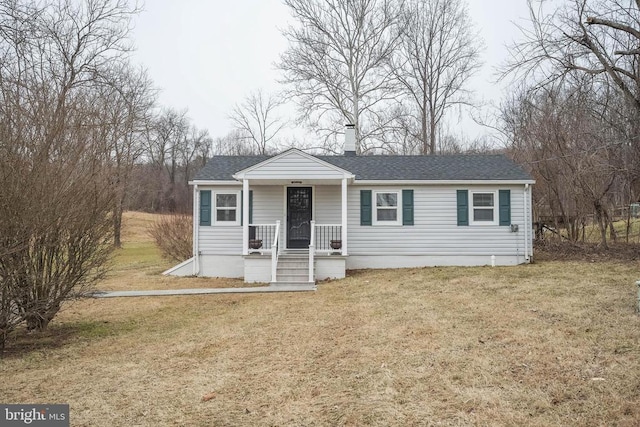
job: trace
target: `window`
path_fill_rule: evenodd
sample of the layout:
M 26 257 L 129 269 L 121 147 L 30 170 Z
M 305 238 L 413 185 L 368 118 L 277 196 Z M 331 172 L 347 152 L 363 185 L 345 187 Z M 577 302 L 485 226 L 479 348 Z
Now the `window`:
M 215 193 L 214 203 L 215 222 L 221 224 L 238 225 L 240 218 L 238 204 L 239 206 L 239 197 L 238 193 Z
M 472 223 L 477 224 L 496 224 L 496 219 L 497 217 L 496 212 L 495 193 L 491 192 L 479 192 L 475 193 L 472 193 Z
M 374 192 L 375 208 L 374 225 L 401 225 L 401 214 L 399 210 L 400 200 L 399 192 Z

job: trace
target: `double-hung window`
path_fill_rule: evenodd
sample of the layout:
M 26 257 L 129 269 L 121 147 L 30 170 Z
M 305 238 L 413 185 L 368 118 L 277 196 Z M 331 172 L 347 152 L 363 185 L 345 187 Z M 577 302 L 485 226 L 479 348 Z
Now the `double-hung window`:
M 401 225 L 401 212 L 400 208 L 401 204 L 400 191 L 376 191 L 374 194 L 375 207 L 374 216 L 374 225 Z
M 497 224 L 497 211 L 496 194 L 493 192 L 472 192 L 472 224 Z
M 240 201 L 238 192 L 230 192 L 228 193 L 220 192 L 215 193 L 214 203 L 215 223 L 222 225 L 239 225 L 240 221 L 239 205 Z

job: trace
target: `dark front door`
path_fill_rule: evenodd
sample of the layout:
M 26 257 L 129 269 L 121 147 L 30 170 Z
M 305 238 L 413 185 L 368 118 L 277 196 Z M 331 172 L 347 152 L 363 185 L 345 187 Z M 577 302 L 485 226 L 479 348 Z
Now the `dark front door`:
M 310 222 L 312 218 L 312 187 L 287 187 L 287 248 L 308 248 L 310 243 Z

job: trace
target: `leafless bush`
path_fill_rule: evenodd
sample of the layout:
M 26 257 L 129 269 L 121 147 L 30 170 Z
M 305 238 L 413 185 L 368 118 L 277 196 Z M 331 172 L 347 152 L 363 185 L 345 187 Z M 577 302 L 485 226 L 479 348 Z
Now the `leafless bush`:
M 104 120 L 101 114 L 109 105 L 99 90 L 105 83 L 106 71 L 127 60 L 124 55 L 129 47 L 126 39 L 131 15 L 138 11 L 125 0 L 76 1 L 72 0 L 48 1 L 38 2 L 0 2 L 0 351 L 8 334 L 22 322 L 31 330 L 45 330 L 65 301 L 82 295 L 103 275 L 105 262 L 111 250 L 114 200 L 115 195 L 108 138 L 117 125 Z
M 192 220 L 192 216 L 188 214 L 172 214 L 163 216 L 158 220 L 154 224 L 149 232 L 154 239 L 157 245 L 165 257 L 181 262 L 191 257 L 193 249 Z

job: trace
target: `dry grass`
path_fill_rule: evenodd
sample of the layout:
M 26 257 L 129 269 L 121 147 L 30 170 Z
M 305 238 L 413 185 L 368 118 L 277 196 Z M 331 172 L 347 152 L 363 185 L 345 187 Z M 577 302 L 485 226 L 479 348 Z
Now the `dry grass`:
M 640 320 L 634 309 L 638 262 L 545 262 L 533 265 L 507 268 L 436 268 L 353 272 L 346 280 L 323 282 L 316 293 L 185 296 L 78 301 L 54 321 L 52 332 L 37 346 L 21 335 L 1 365 L 0 402 L 69 402 L 73 426 L 157 425 L 194 426 L 225 425 L 582 425 L 591 426 L 610 425 L 631 426 L 640 425 Z M 108 280 L 133 284 L 136 270 L 123 270 Z M 148 262 L 148 272 L 165 268 Z
M 149 231 L 157 220 L 159 215 L 137 212 L 126 212 L 123 219 L 123 231 L 122 235 L 123 247 L 114 253 L 111 271 L 107 278 L 98 286 L 100 290 L 135 290 L 201 288 L 236 287 L 248 286 L 241 280 L 191 277 L 187 278 L 170 277 L 162 276 L 160 273 L 177 264 L 174 260 L 162 259 L 161 253 Z

